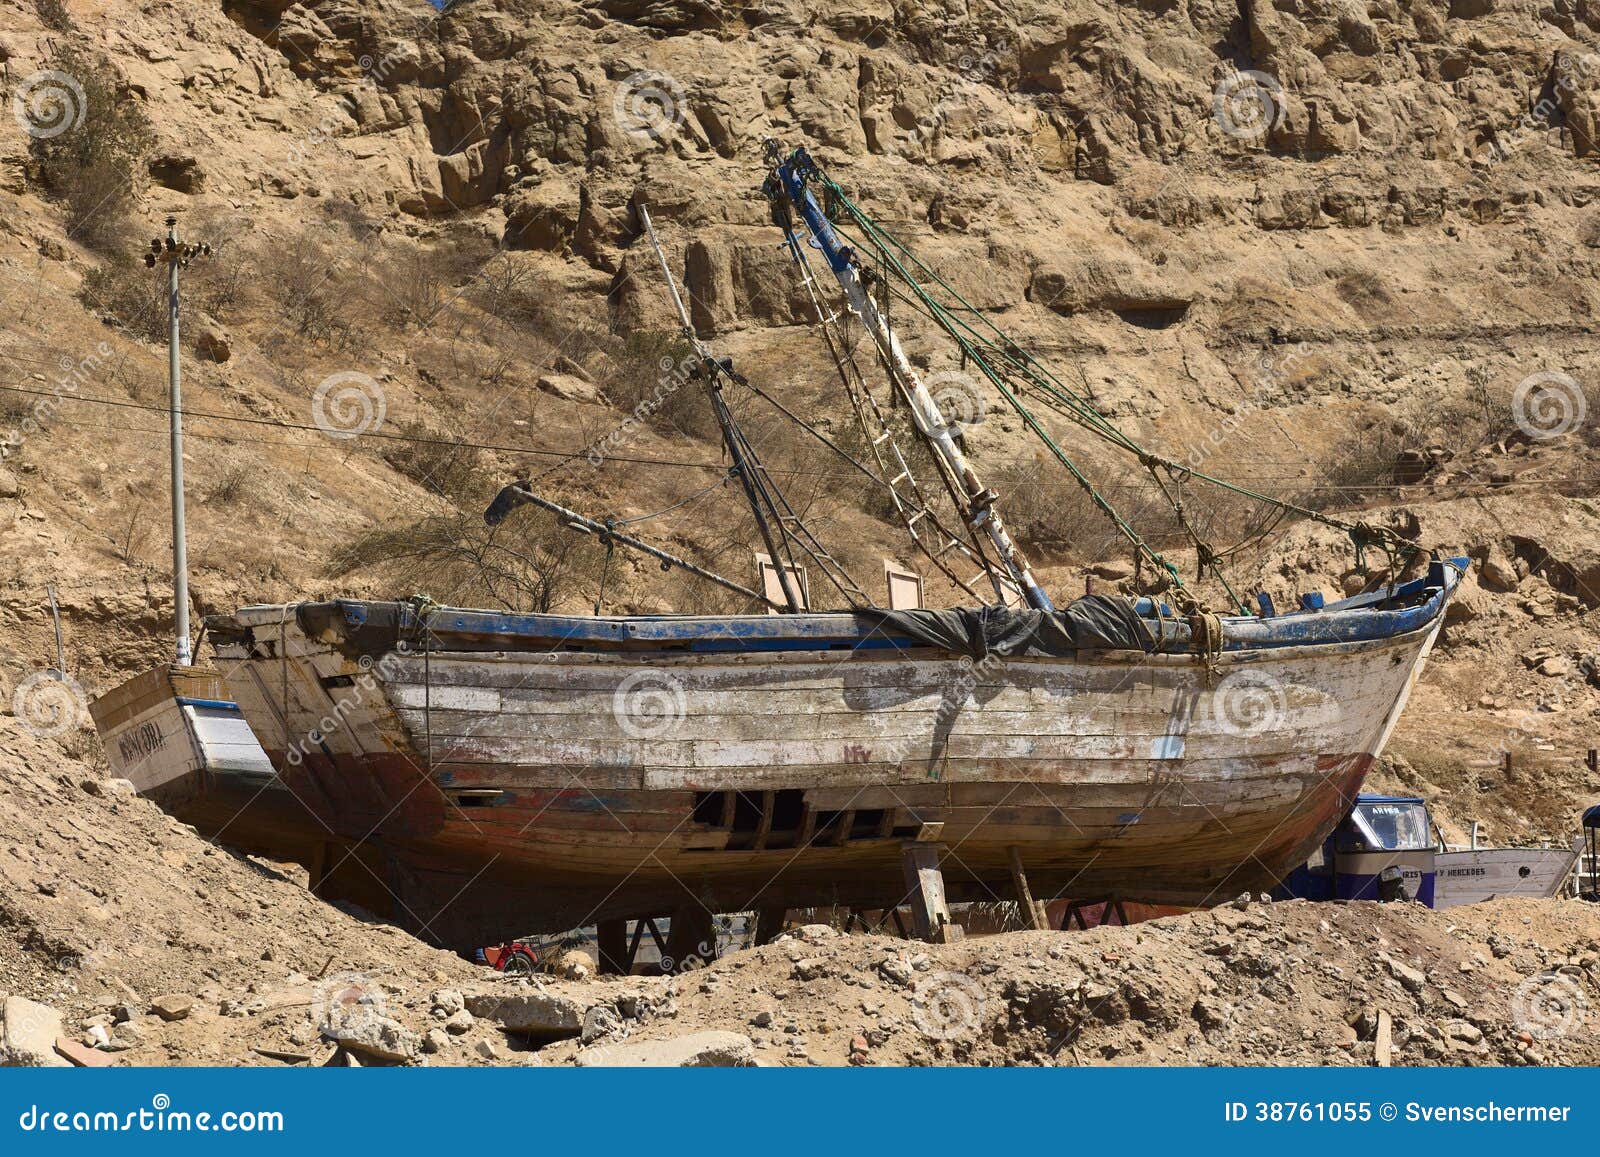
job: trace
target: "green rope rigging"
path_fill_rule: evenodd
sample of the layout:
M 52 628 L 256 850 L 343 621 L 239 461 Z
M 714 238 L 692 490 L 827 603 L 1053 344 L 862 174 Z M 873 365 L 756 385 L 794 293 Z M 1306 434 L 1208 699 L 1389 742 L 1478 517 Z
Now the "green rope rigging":
M 825 211 L 842 236 L 873 262 L 860 266 L 879 286 L 883 302 L 896 298 L 938 325 L 957 345 L 963 366 L 974 365 L 1134 549 L 1135 562 L 1148 561 L 1187 609 L 1199 608 L 1171 561 L 1149 544 L 1088 478 L 1040 422 L 1021 396 L 1026 392 L 1072 422 L 1119 449 L 1137 457 L 1175 513 L 1181 530 L 1195 545 L 1201 574 L 1210 569 L 1242 613 L 1252 613 L 1222 572 L 1220 562 L 1268 533 L 1290 514 L 1345 532 L 1354 544 L 1357 569 L 1366 574 L 1367 549 L 1377 547 L 1386 553 L 1392 577 L 1397 554 L 1405 552 L 1408 566 L 1426 548 L 1388 528 L 1340 518 L 1206 473 L 1151 451 L 1116 426 L 1092 404 L 1011 339 L 934 270 L 871 219 L 835 182 L 818 171 Z M 1184 514 L 1180 495 L 1175 499 L 1160 475 L 1173 484 L 1191 479 L 1275 509 L 1278 515 L 1266 528 L 1225 550 L 1216 550 L 1203 540 Z M 929 288 L 930 283 L 948 295 L 950 303 L 939 300 Z M 847 231 L 839 220 L 846 217 L 854 228 Z

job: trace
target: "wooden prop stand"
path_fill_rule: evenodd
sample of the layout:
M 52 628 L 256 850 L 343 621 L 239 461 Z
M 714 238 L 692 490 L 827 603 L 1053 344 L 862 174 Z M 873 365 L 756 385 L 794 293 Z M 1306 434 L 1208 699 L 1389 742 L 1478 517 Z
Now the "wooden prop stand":
M 947 902 L 944 881 L 939 862 L 940 844 L 918 840 L 902 843 L 902 864 L 913 920 L 913 929 L 917 938 L 931 943 L 950 943 L 963 939 L 963 928 L 953 923 Z
M 1024 870 L 1019 849 L 1013 845 L 1008 848 L 1013 882 L 1020 914 L 1025 926 L 1033 930 L 1049 930 L 1049 921 L 1044 903 L 1034 899 Z

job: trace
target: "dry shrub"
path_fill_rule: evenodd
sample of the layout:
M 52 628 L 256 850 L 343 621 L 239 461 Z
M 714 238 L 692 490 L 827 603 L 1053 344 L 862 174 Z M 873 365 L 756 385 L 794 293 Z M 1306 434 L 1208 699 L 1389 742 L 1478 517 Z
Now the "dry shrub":
M 1101 561 L 1127 549 L 1124 540 L 1079 482 L 1060 463 L 1042 458 L 1029 462 L 1006 462 L 989 472 L 986 480 L 1000 495 L 999 509 L 1014 538 L 1028 551 L 1073 558 L 1083 562 Z M 1149 507 L 1148 496 L 1124 477 L 1100 488 L 1112 504 L 1134 524 Z
M 583 602 L 597 590 L 604 553 L 592 537 L 567 529 L 543 511 L 526 509 L 505 526 L 489 529 L 478 513 L 423 516 L 411 525 L 369 531 L 336 552 L 325 570 L 330 577 L 345 577 L 361 571 L 401 593 L 424 592 L 451 605 L 496 606 L 517 612 L 544 613 Z
M 122 84 L 115 69 L 105 61 L 69 44 L 57 49 L 49 67 L 73 78 L 82 90 L 81 122 L 52 137 L 33 139 L 31 146 L 43 183 L 66 207 L 70 235 L 89 247 L 112 253 L 125 244 L 128 234 L 127 215 L 147 182 L 146 161 L 155 140 L 141 101 Z M 69 95 L 68 117 L 78 112 L 76 100 Z
M 210 256 L 192 263 L 183 273 L 183 289 L 185 310 L 192 308 L 219 320 L 228 320 L 243 297 L 249 284 L 258 275 L 247 240 L 251 227 L 251 218 L 231 209 L 212 208 L 195 214 L 179 226 L 187 240 L 208 242 L 214 250 Z
M 168 333 L 167 295 L 164 269 L 152 270 L 129 257 L 113 254 L 85 274 L 79 294 L 81 300 L 92 310 L 109 314 L 131 335 L 153 342 L 166 341 Z
M 61 0 L 33 0 L 33 6 L 42 24 L 53 31 L 67 33 L 74 31 L 75 27 L 70 15 Z
M 399 437 L 384 441 L 382 455 L 392 468 L 426 489 L 466 505 L 484 505 L 494 485 L 487 477 L 482 451 L 416 422 L 402 422 L 395 429 Z
M 233 506 L 239 504 L 249 497 L 253 489 L 251 471 L 243 466 L 234 466 L 228 470 L 206 494 L 204 500 L 207 505 Z
M 459 299 L 470 298 L 470 292 L 481 271 L 493 260 L 494 250 L 480 234 L 468 234 L 425 249 L 403 242 L 374 248 L 365 265 L 370 280 L 368 290 L 380 316 L 397 329 L 422 329 L 431 325 L 441 312 L 455 305 Z
M 1456 459 L 1487 443 L 1497 442 L 1517 433 L 1509 391 L 1491 390 L 1480 374 L 1471 374 L 1468 387 L 1458 394 L 1444 397 L 1414 397 L 1391 414 L 1376 419 L 1337 442 L 1323 459 L 1310 501 L 1320 508 L 1358 506 L 1371 499 L 1383 499 L 1391 485 L 1417 483 L 1431 468 L 1406 455 L 1406 451 L 1442 451 L 1442 460 Z
M 600 384 L 608 399 L 619 409 L 641 416 L 658 427 L 669 428 L 690 437 L 709 439 L 719 437 L 719 429 L 688 343 L 680 335 L 658 332 L 634 332 L 620 339 L 607 339 L 601 347 L 606 356 Z
M 351 270 L 359 265 L 357 255 L 331 243 L 319 230 L 303 226 L 282 241 L 262 241 L 253 246 L 249 257 L 258 274 L 254 281 L 261 291 L 269 295 L 284 326 L 302 338 L 336 349 L 347 348 L 354 340 L 359 306 L 350 293 L 357 277 Z

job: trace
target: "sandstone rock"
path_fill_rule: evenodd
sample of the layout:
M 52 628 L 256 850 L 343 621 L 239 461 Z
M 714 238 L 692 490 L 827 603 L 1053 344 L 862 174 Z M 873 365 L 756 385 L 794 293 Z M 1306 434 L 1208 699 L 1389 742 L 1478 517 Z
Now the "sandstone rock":
M 506 217 L 505 243 L 508 248 L 523 248 L 560 252 L 571 243 L 578 229 L 580 214 L 580 198 L 577 186 L 563 181 L 549 181 L 530 189 L 520 190 L 507 196 L 504 206 Z
M 1478 570 L 1478 580 L 1487 589 L 1503 592 L 1515 591 L 1520 583 L 1521 579 L 1509 558 L 1496 548 L 1489 551 Z
M 448 1050 L 450 1045 L 450 1036 L 443 1030 L 435 1026 L 429 1029 L 423 1037 L 421 1047 L 424 1053 L 437 1054 Z
M 213 319 L 202 314 L 197 320 L 194 341 L 195 349 L 199 357 L 217 363 L 226 363 L 231 357 L 232 350 L 231 339 L 227 330 Z
M 112 1064 L 111 1058 L 101 1050 L 61 1037 L 54 1042 L 54 1051 L 77 1067 L 106 1067 Z
M 747 1036 L 726 1031 L 705 1031 L 667 1040 L 590 1047 L 577 1054 L 577 1065 L 585 1067 L 749 1067 L 755 1064 L 754 1045 Z
M 455 989 L 436 989 L 429 995 L 430 1009 L 434 1014 L 449 1017 L 465 1008 L 465 1000 L 461 992 Z
M 1134 570 L 1132 563 L 1120 560 L 1112 560 L 1094 564 L 1088 568 L 1090 574 L 1110 582 L 1117 582 L 1127 580 L 1133 576 Z
M 461 1035 L 471 1030 L 475 1020 L 472 1014 L 464 1008 L 459 1008 L 444 1020 L 444 1027 L 447 1032 L 453 1035 Z
M 192 1012 L 195 1000 L 190 996 L 179 994 L 169 994 L 155 999 L 152 1003 L 152 1010 L 165 1021 L 171 1022 L 186 1019 Z
M 573 375 L 564 373 L 548 373 L 540 376 L 536 381 L 537 389 L 567 401 L 596 404 L 604 404 L 606 400 L 602 392 L 593 384 Z
M 167 153 L 152 158 L 148 163 L 148 171 L 152 180 L 158 185 L 186 194 L 195 194 L 203 191 L 205 184 L 205 174 L 196 156 Z
M 392 1019 L 369 1011 L 333 1019 L 323 1027 L 323 1034 L 346 1049 L 376 1059 L 393 1062 L 413 1061 L 421 1050 L 422 1042 L 418 1035 Z
M 898 957 L 892 957 L 880 963 L 878 967 L 883 976 L 895 984 L 902 986 L 908 985 L 914 976 L 910 964 Z
M 556 975 L 568 980 L 581 981 L 591 979 L 597 972 L 596 962 L 590 954 L 580 949 L 569 949 L 556 958 L 552 963 L 552 969 Z
M 1426 975 L 1422 972 L 1403 963 L 1392 959 L 1388 964 L 1392 974 L 1409 992 L 1421 994 L 1426 983 Z
M 1179 277 L 1161 271 L 1149 263 L 1135 257 L 1114 257 L 1086 253 L 1074 256 L 1055 256 L 1035 272 L 1027 298 L 1056 312 L 1069 315 L 1096 309 L 1151 316 L 1160 321 L 1163 314 L 1175 321 L 1190 305 L 1195 294 Z
M 585 1007 L 570 997 L 550 992 L 533 990 L 524 992 L 486 993 L 467 994 L 465 1007 L 476 1017 L 490 1020 L 506 1030 L 545 1039 L 579 1036 L 582 1031 Z
M 0 1020 L 0 1066 L 15 1067 L 72 1067 L 71 1062 L 56 1053 L 55 1042 L 63 1035 L 61 1014 L 53 1008 L 19 996 L 6 996 Z

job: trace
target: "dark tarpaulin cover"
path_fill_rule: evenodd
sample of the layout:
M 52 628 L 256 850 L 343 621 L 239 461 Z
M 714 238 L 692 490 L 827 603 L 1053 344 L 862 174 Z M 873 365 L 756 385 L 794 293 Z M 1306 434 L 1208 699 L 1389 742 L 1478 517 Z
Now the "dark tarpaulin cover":
M 874 609 L 860 612 L 877 619 L 880 625 L 933 646 L 981 660 L 994 653 L 1003 656 L 1062 656 L 1082 650 L 1135 650 L 1152 653 L 1177 640 L 1157 638 L 1151 623 L 1136 613 L 1132 599 L 1111 595 L 1088 595 L 1059 610 L 1014 609 L 995 605 L 978 608 L 928 609 L 889 611 Z

